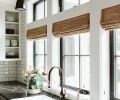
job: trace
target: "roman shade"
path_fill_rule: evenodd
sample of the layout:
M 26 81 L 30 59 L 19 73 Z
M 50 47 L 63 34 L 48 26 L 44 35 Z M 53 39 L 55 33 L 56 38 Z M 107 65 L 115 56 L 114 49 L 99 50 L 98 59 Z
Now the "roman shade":
M 82 33 L 87 32 L 89 31 L 90 23 L 90 15 L 88 12 L 87 14 L 81 15 L 76 17 L 61 21 L 53 23 L 53 35 L 57 37 L 63 36 L 70 35 L 78 33 Z
M 37 28 L 31 29 L 27 31 L 27 39 L 32 39 L 45 38 L 47 37 L 47 25 L 43 26 Z
M 111 30 L 115 29 L 120 28 L 120 4 L 112 7 L 111 7 L 103 9 L 102 12 L 101 23 L 102 27 L 106 30 Z

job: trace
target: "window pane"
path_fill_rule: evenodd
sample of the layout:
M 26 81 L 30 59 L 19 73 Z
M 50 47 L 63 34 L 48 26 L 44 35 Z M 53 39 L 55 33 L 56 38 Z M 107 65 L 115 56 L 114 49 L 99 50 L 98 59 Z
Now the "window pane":
M 120 57 L 117 57 L 116 60 L 116 82 L 115 80 L 116 84 L 116 89 L 115 87 L 116 91 L 116 97 L 120 99 Z
M 52 0 L 52 14 L 54 14 L 58 13 L 59 9 L 59 0 Z
M 65 66 L 64 69 L 65 67 L 64 72 L 65 70 L 64 74 L 65 72 L 65 85 L 68 85 L 74 87 L 78 87 L 79 89 L 79 56 L 65 56 L 65 60 L 64 61 Z
M 78 0 L 63 0 L 64 2 L 64 10 L 65 10 L 75 7 L 73 6 L 78 6 L 79 2 Z
M 120 29 L 115 31 L 117 32 L 115 33 L 116 37 L 116 55 L 120 55 Z
M 27 60 L 26 58 L 27 62 L 27 67 L 32 66 L 33 66 L 33 41 L 27 41 Z
M 83 56 L 81 57 L 80 58 L 80 88 L 88 90 L 90 90 L 90 57 L 88 56 Z
M 80 55 L 89 55 L 90 53 L 90 33 L 83 33 L 85 34 L 80 34 Z
M 35 59 L 36 63 L 35 61 L 36 66 L 35 64 L 36 69 L 37 68 L 41 68 L 39 69 L 43 68 L 44 70 L 44 55 L 36 55 Z
M 36 40 L 35 42 L 36 46 L 35 44 L 36 48 L 35 46 L 36 50 L 36 54 L 44 54 L 44 40 Z
M 89 2 L 91 0 L 80 0 L 80 4 L 83 4 Z
M 47 0 L 45 2 L 45 17 L 47 17 Z
M 36 20 L 38 20 L 44 18 L 44 2 L 40 2 L 36 7 Z
M 45 40 L 45 54 L 47 54 L 47 40 Z
M 64 37 L 63 42 L 64 42 L 63 47 L 64 56 L 65 55 L 78 55 L 79 53 L 79 35 L 73 35 L 75 36 L 70 36 Z

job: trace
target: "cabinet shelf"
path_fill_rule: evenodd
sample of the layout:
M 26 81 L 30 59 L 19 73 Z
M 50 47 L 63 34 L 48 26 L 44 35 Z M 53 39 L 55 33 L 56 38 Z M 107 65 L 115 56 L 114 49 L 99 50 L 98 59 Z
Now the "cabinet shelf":
M 13 24 L 18 25 L 20 23 L 18 22 L 7 22 L 9 21 L 5 22 L 5 24 Z
M 5 48 L 12 49 L 19 49 L 19 47 L 7 47 Z
M 5 58 L 10 60 L 11 58 L 11 60 L 15 59 L 19 59 L 19 57 L 13 57 L 15 56 L 11 57 L 13 56 L 8 56 Z
M 5 61 L 20 61 L 22 59 L 18 58 L 6 58 Z M 3 61 L 4 61 L 4 60 L 3 59 Z
M 4 34 L 7 36 L 14 36 L 12 37 L 17 36 L 19 37 L 19 35 L 17 34 Z

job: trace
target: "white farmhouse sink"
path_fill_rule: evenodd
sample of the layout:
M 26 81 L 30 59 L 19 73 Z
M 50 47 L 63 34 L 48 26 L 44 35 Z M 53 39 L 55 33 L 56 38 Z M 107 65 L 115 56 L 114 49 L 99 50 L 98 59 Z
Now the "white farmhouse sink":
M 12 99 L 13 100 L 57 100 L 52 98 L 51 98 L 45 95 L 41 95 L 39 96 L 35 96 L 22 98 Z

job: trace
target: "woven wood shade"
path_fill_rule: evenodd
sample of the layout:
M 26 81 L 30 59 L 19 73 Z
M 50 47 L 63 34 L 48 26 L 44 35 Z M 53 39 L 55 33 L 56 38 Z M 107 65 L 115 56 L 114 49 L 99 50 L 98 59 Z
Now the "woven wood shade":
M 31 29 L 27 31 L 27 39 L 32 39 L 45 38 L 47 37 L 47 25 L 43 26 L 37 28 Z
M 59 37 L 63 36 L 70 35 L 78 33 L 82 33 L 87 32 L 89 31 L 90 21 L 90 14 L 88 13 L 86 14 L 72 18 L 65 20 L 57 22 L 53 24 L 53 35 Z
M 115 29 L 120 28 L 120 5 L 115 5 L 117 6 L 110 7 L 102 10 L 101 24 L 104 29 L 107 30 L 111 30 Z

